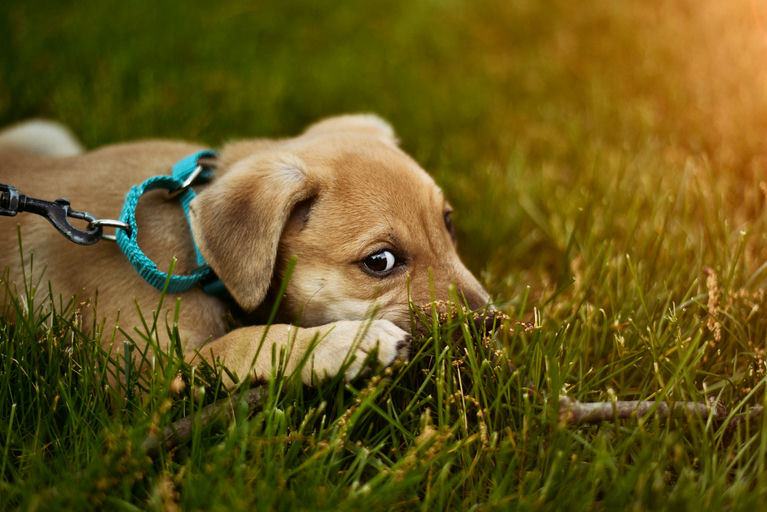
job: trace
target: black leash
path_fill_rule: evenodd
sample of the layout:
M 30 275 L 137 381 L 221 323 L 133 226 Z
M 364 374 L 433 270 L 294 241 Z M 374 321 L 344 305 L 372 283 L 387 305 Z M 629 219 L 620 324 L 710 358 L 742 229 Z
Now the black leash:
M 90 245 L 94 244 L 103 238 L 108 238 L 103 233 L 103 226 L 115 226 L 116 221 L 102 220 L 86 212 L 77 211 L 70 208 L 70 201 L 62 197 L 52 202 L 30 197 L 19 193 L 15 187 L 8 185 L 0 184 L 0 216 L 14 216 L 20 212 L 30 212 L 46 217 L 53 225 L 59 231 L 72 242 L 83 245 Z M 69 218 L 77 219 L 88 222 L 87 229 L 83 230 L 75 227 L 69 222 Z

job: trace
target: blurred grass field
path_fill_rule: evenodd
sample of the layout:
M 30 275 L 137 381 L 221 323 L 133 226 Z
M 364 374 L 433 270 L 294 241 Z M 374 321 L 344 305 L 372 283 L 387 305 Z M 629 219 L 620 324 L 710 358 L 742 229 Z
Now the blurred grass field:
M 338 381 L 313 391 L 282 380 L 271 385 L 263 409 L 252 415 L 238 408 L 233 422 L 197 428 L 191 440 L 151 458 L 139 448 L 147 434 L 213 401 L 213 386 L 202 399 L 192 386 L 175 396 L 169 386 L 181 364 L 172 360 L 144 398 L 116 399 L 87 361 L 101 357 L 92 340 L 73 325 L 71 306 L 47 317 L 46 306 L 12 291 L 3 304 L 17 320 L 0 324 L 0 508 L 14 510 L 103 508 L 112 510 L 247 509 L 377 510 L 596 509 L 750 510 L 767 501 L 767 433 L 764 416 L 733 426 L 734 417 L 765 403 L 767 162 L 767 5 L 762 0 L 589 2 L 468 0 L 310 3 L 293 0 L 278 2 L 61 2 L 8 0 L 0 17 L 0 126 L 34 116 L 63 120 L 90 147 L 129 139 L 159 137 L 199 140 L 215 147 L 232 138 L 293 135 L 320 117 L 346 112 L 375 112 L 392 122 L 406 150 L 437 179 L 455 208 L 461 255 L 512 319 L 536 322 L 532 330 L 508 325 L 500 341 L 512 366 L 501 364 L 459 319 L 418 340 L 412 361 L 393 375 L 347 386 Z M 725 423 L 686 417 L 663 420 L 653 417 L 572 428 L 558 423 L 558 398 L 564 395 L 586 401 L 618 399 L 719 400 L 734 414 Z M 447 343 L 450 330 L 461 332 L 470 350 Z

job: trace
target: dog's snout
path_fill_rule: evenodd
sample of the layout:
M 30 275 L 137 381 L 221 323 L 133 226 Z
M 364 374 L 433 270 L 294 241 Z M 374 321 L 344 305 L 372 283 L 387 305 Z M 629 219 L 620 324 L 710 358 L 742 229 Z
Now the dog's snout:
M 472 320 L 478 333 L 483 334 L 490 334 L 497 328 L 502 318 L 493 310 L 481 310 L 479 311 L 474 311 Z
M 466 305 L 470 310 L 475 311 L 487 308 L 491 305 L 490 296 L 485 290 L 472 276 L 472 281 L 469 286 L 458 286 L 459 294 L 465 301 Z
M 482 288 L 482 294 L 468 294 L 464 292 L 462 293 L 466 300 L 466 304 L 470 310 L 475 311 L 483 309 L 488 307 L 490 303 L 489 297 L 486 292 Z

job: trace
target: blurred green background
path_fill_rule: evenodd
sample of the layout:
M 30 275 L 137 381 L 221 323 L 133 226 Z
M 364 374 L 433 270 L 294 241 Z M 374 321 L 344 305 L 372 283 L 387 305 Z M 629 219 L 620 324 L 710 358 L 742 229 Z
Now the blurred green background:
M 764 129 L 767 124 L 766 45 L 761 28 L 762 2 L 639 1 L 433 0 L 372 2 L 244 1 L 203 2 L 198 0 L 147 2 L 9 0 L 4 4 L 0 27 L 4 35 L 0 57 L 0 125 L 31 117 L 57 118 L 72 127 L 88 147 L 134 138 L 163 137 L 199 140 L 214 146 L 232 138 L 291 135 L 322 116 L 359 111 L 375 112 L 392 122 L 404 148 L 437 178 L 456 207 L 461 252 L 496 295 L 508 298 L 519 294 L 521 286 L 552 287 L 567 277 L 568 239 L 580 211 L 613 191 L 607 177 L 622 173 L 646 173 L 645 186 L 631 179 L 621 182 L 624 191 L 654 200 L 666 174 L 682 172 L 687 158 L 702 159 L 716 169 L 709 183 L 721 191 L 734 216 L 762 200 L 756 186 L 764 170 Z M 601 235 L 632 244 L 627 228 L 604 218 Z

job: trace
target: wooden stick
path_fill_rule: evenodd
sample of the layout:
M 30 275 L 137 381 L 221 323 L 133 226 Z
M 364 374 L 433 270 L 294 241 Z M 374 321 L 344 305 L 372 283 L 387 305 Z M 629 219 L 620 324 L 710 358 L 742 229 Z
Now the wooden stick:
M 250 412 L 262 406 L 267 391 L 262 385 L 246 391 L 241 392 L 220 400 L 203 408 L 192 415 L 181 418 L 164 429 L 162 433 L 156 432 L 150 433 L 142 443 L 142 447 L 147 454 L 154 455 L 159 452 L 160 443 L 164 444 L 166 449 L 171 449 L 184 440 L 188 439 L 191 435 L 194 424 L 199 421 L 200 425 L 205 425 L 214 420 L 234 417 L 234 408 L 243 393 L 246 393 L 245 401 Z
M 728 411 L 722 404 L 712 399 L 709 403 L 695 402 L 679 402 L 629 401 L 593 402 L 584 403 L 568 397 L 560 397 L 559 421 L 571 425 L 575 425 L 587 423 L 597 423 L 618 418 L 641 417 L 651 412 L 665 418 L 676 412 L 681 412 L 706 418 L 711 417 L 716 420 L 722 420 L 727 417 Z M 759 406 L 759 411 L 755 414 L 756 407 L 749 414 L 754 415 L 762 413 Z

